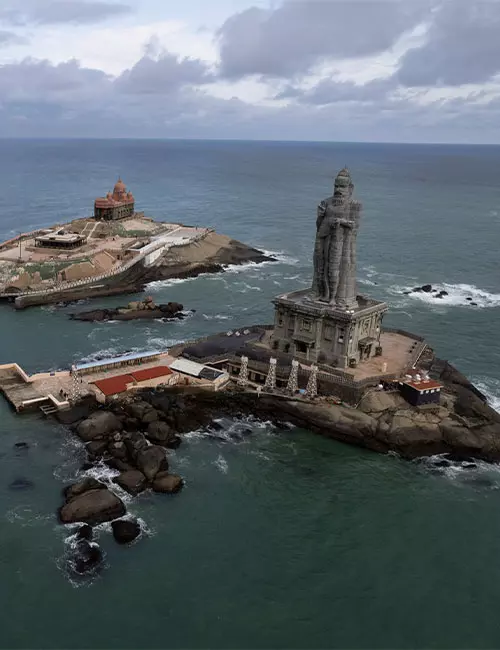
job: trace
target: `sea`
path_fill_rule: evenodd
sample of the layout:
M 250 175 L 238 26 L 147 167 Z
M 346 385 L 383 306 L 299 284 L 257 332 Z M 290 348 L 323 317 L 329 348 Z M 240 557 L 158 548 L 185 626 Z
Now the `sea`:
M 437 458 L 410 462 L 352 447 L 298 429 L 276 430 L 267 422 L 224 420 L 217 438 L 202 430 L 187 435 L 179 449 L 171 453 L 171 466 L 186 479 L 185 490 L 174 498 L 146 493 L 135 500 L 125 496 L 129 512 L 141 520 L 144 533 L 131 547 L 118 547 L 105 524 L 96 533 L 106 557 L 101 571 L 84 579 L 74 578 L 67 566 L 72 530 L 59 524 L 56 515 L 64 485 L 82 476 L 83 447 L 66 428 L 37 414 L 18 416 L 0 399 L 0 647 L 11 648 L 494 648 L 500 647 L 500 466 L 480 462 L 473 468 L 456 463 L 441 468 Z M 439 356 L 448 359 L 475 382 L 496 409 L 500 409 L 500 146 L 468 146 L 271 142 L 130 140 L 0 140 L 0 240 L 27 230 L 90 215 L 94 198 L 113 188 L 119 174 L 135 195 L 137 208 L 158 219 L 207 226 L 272 254 L 276 262 L 229 268 L 225 273 L 192 279 L 151 282 L 146 291 L 158 302 L 177 301 L 194 312 L 181 322 L 70 322 L 68 314 L 86 305 L 46 306 L 19 312 L 0 304 L 0 363 L 16 361 L 29 372 L 67 368 L 70 364 L 135 350 L 167 349 L 178 341 L 273 321 L 273 296 L 310 285 L 317 203 L 332 193 L 334 175 L 347 164 L 364 207 L 358 242 L 359 291 L 390 303 L 386 324 L 423 334 Z M 444 299 L 403 292 L 426 282 L 449 293 Z M 91 304 L 112 307 L 138 296 L 103 298 Z M 110 482 L 114 472 L 98 466 L 89 473 Z

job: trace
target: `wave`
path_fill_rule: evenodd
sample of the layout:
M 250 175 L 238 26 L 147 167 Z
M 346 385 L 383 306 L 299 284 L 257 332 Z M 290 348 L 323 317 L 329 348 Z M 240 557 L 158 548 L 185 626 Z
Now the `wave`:
M 222 314 L 211 314 L 213 315 L 203 313 L 202 315 L 204 319 L 209 320 L 231 320 L 233 316 Z
M 461 460 L 451 460 L 446 453 L 417 459 L 412 462 L 431 474 L 438 475 L 451 481 L 456 487 L 463 488 L 470 488 L 484 490 L 500 490 L 500 465 L 489 463 L 477 459 Z
M 485 377 L 473 377 L 472 382 L 486 397 L 490 406 L 498 412 L 500 413 L 500 379 L 497 379 Z
M 481 308 L 491 308 L 500 307 L 500 294 L 491 293 L 485 290 L 480 289 L 474 285 L 442 283 L 442 284 L 433 285 L 433 289 L 437 289 L 437 292 L 446 291 L 448 295 L 445 295 L 441 298 L 436 298 L 437 293 L 415 292 L 411 293 L 412 287 L 408 287 L 394 286 L 389 289 L 389 293 L 401 295 L 406 291 L 411 291 L 404 297 L 414 299 L 429 305 L 438 307 L 463 306 L 470 307 L 470 303 L 475 303 L 472 307 Z
M 220 454 L 216 460 L 212 463 L 222 472 L 220 473 L 226 474 L 228 473 L 229 467 L 227 462 L 221 454 Z

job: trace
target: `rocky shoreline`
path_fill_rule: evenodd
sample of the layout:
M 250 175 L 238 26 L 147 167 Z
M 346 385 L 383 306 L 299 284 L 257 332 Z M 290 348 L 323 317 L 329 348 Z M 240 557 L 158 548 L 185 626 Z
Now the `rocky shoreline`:
M 485 398 L 463 375 L 447 362 L 434 359 L 433 366 L 445 388 L 443 403 L 436 407 L 419 409 L 409 406 L 399 394 L 372 390 L 366 393 L 356 408 L 333 403 L 325 398 L 312 401 L 275 394 L 254 394 L 236 388 L 219 392 L 199 390 L 187 393 L 179 389 L 148 389 L 100 408 L 92 399 L 82 402 L 69 411 L 59 413 L 60 422 L 68 425 L 85 444 L 88 460 L 83 469 L 88 470 L 96 463 L 102 463 L 119 472 L 112 482 L 134 497 L 149 489 L 155 493 L 173 495 L 182 489 L 184 478 L 171 471 L 168 454 L 182 443 L 183 434 L 202 428 L 216 432 L 221 427 L 216 420 L 222 416 L 237 418 L 251 416 L 263 421 L 270 421 L 276 428 L 289 430 L 290 425 L 306 429 L 334 439 L 382 453 L 395 452 L 405 460 L 445 453 L 450 459 L 470 462 L 475 458 L 491 462 L 500 462 L 500 415 L 488 405 Z M 58 512 L 62 524 L 79 524 L 70 564 L 78 574 L 95 569 L 101 561 L 100 548 L 92 541 L 92 526 L 112 521 L 112 531 L 117 542 L 126 544 L 135 540 L 141 533 L 139 522 L 127 516 L 125 504 L 108 486 L 95 479 L 87 477 L 64 489 L 64 502 Z

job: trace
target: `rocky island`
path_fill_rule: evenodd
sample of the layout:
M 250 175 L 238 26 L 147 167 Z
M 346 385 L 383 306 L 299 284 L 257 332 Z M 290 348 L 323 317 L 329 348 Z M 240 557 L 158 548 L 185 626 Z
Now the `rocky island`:
M 112 192 L 94 201 L 94 217 L 84 218 L 23 234 L 0 244 L 0 300 L 10 302 L 18 309 L 41 304 L 65 302 L 95 297 L 142 291 L 149 282 L 173 278 L 194 277 L 202 273 L 224 272 L 225 266 L 270 261 L 271 257 L 260 251 L 216 232 L 211 228 L 155 221 L 136 210 L 134 197 L 119 178 Z
M 285 430 L 298 426 L 334 439 L 382 453 L 394 452 L 407 459 L 441 454 L 439 463 L 464 462 L 473 470 L 475 459 L 500 462 L 500 416 L 471 382 L 447 361 L 439 359 L 424 339 L 417 334 L 384 326 L 383 319 L 390 306 L 380 300 L 358 293 L 356 282 L 356 241 L 362 205 L 353 198 L 354 187 L 348 169 L 343 169 L 335 179 L 333 194 L 319 204 L 317 212 L 312 286 L 275 297 L 273 325 L 254 325 L 178 344 L 167 351 L 148 351 L 76 365 L 68 371 L 28 376 L 17 364 L 0 365 L 0 388 L 18 411 L 38 406 L 71 427 L 85 445 L 88 459 L 79 482 L 66 488 L 58 517 L 64 524 L 84 524 L 75 534 L 73 566 L 80 573 L 100 563 L 100 552 L 91 540 L 92 526 L 111 520 L 116 541 L 127 544 L 140 534 L 140 525 L 128 517 L 117 487 L 134 496 L 146 490 L 172 495 L 180 491 L 185 479 L 172 469 L 168 451 L 182 443 L 182 434 L 202 428 L 217 437 L 220 416 L 239 418 L 250 415 Z M 175 317 L 182 305 L 156 305 L 148 300 L 121 309 L 96 311 L 81 317 L 89 320 L 121 316 L 127 319 L 143 314 L 168 313 Z M 104 463 L 117 473 L 112 482 L 104 485 L 86 474 L 95 463 Z M 419 290 L 432 293 L 432 285 Z
M 183 305 L 179 303 L 173 302 L 158 305 L 154 302 L 152 297 L 148 296 L 142 301 L 132 301 L 125 307 L 120 307 L 112 309 L 98 309 L 70 314 L 70 319 L 75 320 L 94 322 L 99 322 L 113 320 L 120 320 L 124 321 L 146 319 L 163 319 L 168 320 L 185 318 Z

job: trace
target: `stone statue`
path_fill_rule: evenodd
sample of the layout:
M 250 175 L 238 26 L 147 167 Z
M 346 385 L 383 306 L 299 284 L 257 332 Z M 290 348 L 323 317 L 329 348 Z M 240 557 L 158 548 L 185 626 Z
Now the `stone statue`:
M 333 196 L 321 202 L 318 208 L 318 213 L 316 225 L 317 229 L 314 253 L 314 261 L 313 292 L 316 299 L 341 309 L 352 309 L 357 306 L 356 297 L 356 240 L 359 223 L 361 204 L 352 199 L 354 187 L 348 170 L 344 168 L 336 177 Z

